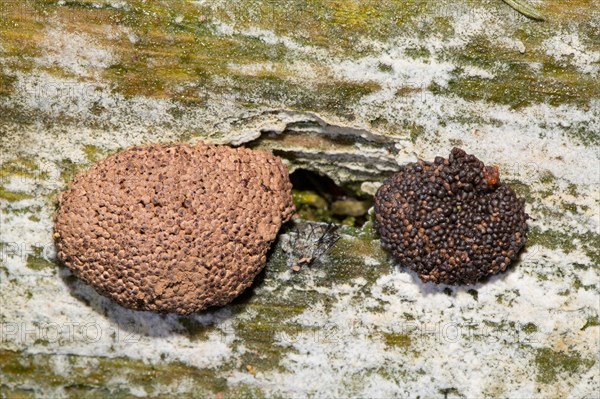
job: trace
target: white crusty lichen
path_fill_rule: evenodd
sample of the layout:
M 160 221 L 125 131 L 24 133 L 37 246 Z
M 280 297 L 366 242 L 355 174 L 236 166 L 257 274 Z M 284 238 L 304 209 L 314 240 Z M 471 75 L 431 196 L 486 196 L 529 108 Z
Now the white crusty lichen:
M 597 74 L 598 43 L 592 40 L 598 21 L 587 2 L 571 2 L 568 15 L 545 1 L 530 2 L 548 18 L 545 23 L 525 19 L 500 1 L 460 1 L 394 8 L 391 2 L 364 3 L 360 13 L 347 1 L 343 10 L 286 3 L 285 15 L 277 4 L 254 2 L 172 2 L 168 10 L 145 2 L 97 2 L 97 8 L 66 2 L 38 6 L 50 12 L 43 23 L 26 24 L 29 13 L 18 16 L 19 32 L 34 30 L 35 45 L 0 30 L 3 61 L 0 73 L 1 220 L 0 311 L 0 391 L 26 390 L 41 396 L 65 396 L 108 391 L 141 396 L 195 395 L 254 396 L 420 396 L 509 397 L 560 396 L 590 397 L 600 389 L 598 303 L 600 296 L 598 264 L 598 134 L 600 122 Z M 291 233 L 285 231 L 272 252 L 265 273 L 251 292 L 231 306 L 188 317 L 129 311 L 96 294 L 56 262 L 52 239 L 52 222 L 57 194 L 66 188 L 75 173 L 107 155 L 136 144 L 199 140 L 272 149 L 285 158 L 290 168 L 308 168 L 328 174 L 339 184 L 351 183 L 372 195 L 383 175 L 418 158 L 430 160 L 457 145 L 500 168 L 502 177 L 526 200 L 526 210 L 532 217 L 529 243 L 513 269 L 478 285 L 459 288 L 421 284 L 415 275 L 388 261 L 370 227 L 341 230 L 342 237 L 320 264 L 293 273 L 285 255 Z M 343 39 L 350 36 L 357 45 L 346 49 Z

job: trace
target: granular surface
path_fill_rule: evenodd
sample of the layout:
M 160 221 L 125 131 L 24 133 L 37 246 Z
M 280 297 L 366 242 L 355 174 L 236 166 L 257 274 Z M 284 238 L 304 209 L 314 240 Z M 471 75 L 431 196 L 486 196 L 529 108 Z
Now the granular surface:
M 469 155 L 455 147 L 448 158 L 436 157 L 433 163 L 421 161 L 403 166 L 400 171 L 386 180 L 377 192 L 375 201 L 376 227 L 380 234 L 382 245 L 403 265 L 415 271 L 424 282 L 452 284 L 472 284 L 486 276 L 504 271 L 516 257 L 526 241 L 528 215 L 524 212 L 524 199 L 519 198 L 509 186 L 500 182 L 497 167 L 487 167 L 473 155 Z
M 214 306 L 226 305 L 248 287 L 265 264 L 267 252 L 281 225 L 291 217 L 294 210 L 288 171 L 279 158 L 265 152 L 201 144 L 192 146 L 181 144 L 134 147 L 107 158 L 76 178 L 69 189 L 61 194 L 55 220 L 55 239 L 59 258 L 78 277 L 95 288 L 99 293 L 128 308 L 134 309 L 189 314 Z

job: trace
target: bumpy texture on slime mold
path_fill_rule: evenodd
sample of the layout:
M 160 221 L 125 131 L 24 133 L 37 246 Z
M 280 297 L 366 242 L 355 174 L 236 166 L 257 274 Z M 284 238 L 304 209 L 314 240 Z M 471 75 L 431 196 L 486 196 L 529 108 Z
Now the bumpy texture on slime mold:
M 180 144 L 134 147 L 114 155 L 96 164 L 88 171 L 76 177 L 70 188 L 59 196 L 59 208 L 55 216 L 55 239 L 59 258 L 74 274 L 101 294 L 130 309 L 188 314 L 229 303 L 249 286 L 265 265 L 267 252 L 281 225 L 291 217 L 294 210 L 288 171 L 279 158 L 265 152 L 201 144 L 193 145 Z
M 524 212 L 524 199 L 519 198 L 511 188 L 500 181 L 497 166 L 487 167 L 473 155 L 469 155 L 455 147 L 448 158 L 436 157 L 433 163 L 421 161 L 403 166 L 399 172 L 386 180 L 377 192 L 375 200 L 376 226 L 381 236 L 382 245 L 403 265 L 415 271 L 424 282 L 452 284 L 473 284 L 484 277 L 504 271 L 516 257 L 526 241 L 528 215 Z

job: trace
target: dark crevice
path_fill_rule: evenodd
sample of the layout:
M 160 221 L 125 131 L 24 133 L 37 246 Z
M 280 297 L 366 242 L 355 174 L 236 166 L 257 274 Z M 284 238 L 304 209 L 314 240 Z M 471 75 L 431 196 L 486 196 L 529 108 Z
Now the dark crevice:
M 306 169 L 298 169 L 289 176 L 294 190 L 307 191 L 311 191 L 316 193 L 322 197 L 327 199 L 331 202 L 335 198 L 341 198 L 345 196 L 351 196 L 352 194 L 338 185 L 329 177 L 323 174 L 314 172 Z
M 373 205 L 373 200 L 370 195 L 358 192 L 350 187 L 337 185 L 329 176 L 306 169 L 298 169 L 289 176 L 293 187 L 294 201 L 297 212 L 302 219 L 320 222 L 330 222 L 355 226 L 362 226 L 367 220 L 368 216 L 367 211 Z

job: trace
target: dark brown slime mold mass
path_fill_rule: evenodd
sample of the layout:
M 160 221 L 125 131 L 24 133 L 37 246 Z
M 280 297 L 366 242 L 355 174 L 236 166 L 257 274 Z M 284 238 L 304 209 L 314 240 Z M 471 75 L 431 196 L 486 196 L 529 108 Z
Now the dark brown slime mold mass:
M 381 236 L 382 245 L 403 265 L 417 272 L 422 281 L 449 284 L 473 284 L 483 278 L 506 270 L 526 241 L 528 215 L 524 212 L 524 199 L 518 197 L 510 187 L 500 181 L 497 167 L 487 167 L 475 157 L 458 148 L 454 148 L 448 159 L 437 157 L 433 163 L 421 161 L 403 166 L 400 171 L 386 180 L 377 192 L 375 200 L 376 227 Z
M 214 306 L 226 305 L 249 286 L 265 264 L 267 252 L 281 225 L 291 217 L 294 210 L 288 171 L 279 158 L 265 152 L 201 144 L 193 146 L 177 144 L 134 147 L 107 158 L 76 178 L 69 190 L 61 194 L 55 220 L 55 238 L 58 256 L 75 275 L 92 286 L 101 294 L 128 308 L 140 310 L 189 314 Z

